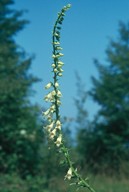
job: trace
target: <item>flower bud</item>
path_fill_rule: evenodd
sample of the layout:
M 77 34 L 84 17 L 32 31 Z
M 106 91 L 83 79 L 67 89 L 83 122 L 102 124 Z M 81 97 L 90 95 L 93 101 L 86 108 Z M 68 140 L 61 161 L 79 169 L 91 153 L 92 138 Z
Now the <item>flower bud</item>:
M 62 74 L 63 73 L 58 73 L 58 77 L 59 75 L 61 78 Z
M 71 4 L 66 5 L 67 8 L 69 9 L 71 6 Z
M 56 37 L 60 35 L 58 33 L 54 33 L 53 36 L 57 36 Z
M 54 71 L 55 73 L 59 71 L 55 68 Z
M 52 96 L 55 96 L 56 94 L 55 90 L 54 90 L 51 92 Z
M 58 106 L 61 105 L 61 101 L 59 100 L 57 100 L 57 104 Z
M 49 89 L 52 85 L 52 83 L 48 83 L 45 87 L 45 89 Z
M 56 41 L 52 43 L 55 45 L 60 45 L 60 42 Z
M 63 48 L 62 49 L 59 45 L 58 47 L 57 45 L 56 50 L 62 50 Z
M 60 65 L 64 65 L 65 64 L 61 61 L 58 61 L 59 66 Z
M 51 65 L 54 69 L 56 65 L 54 63 Z
M 59 67 L 59 72 L 63 72 L 64 70 L 60 68 Z
M 60 53 L 59 54 L 60 56 L 64 56 L 64 54 Z
M 59 85 L 57 81 L 55 84 L 56 89 L 58 86 L 59 88 Z
M 56 58 L 56 55 L 54 54 L 53 53 L 52 58 Z

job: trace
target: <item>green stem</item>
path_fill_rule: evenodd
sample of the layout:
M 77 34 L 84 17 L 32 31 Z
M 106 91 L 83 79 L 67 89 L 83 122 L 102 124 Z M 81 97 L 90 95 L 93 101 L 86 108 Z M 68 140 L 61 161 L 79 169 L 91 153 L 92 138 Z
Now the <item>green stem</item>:
M 56 114 L 56 120 L 60 120 L 59 109 L 59 107 L 57 103 L 57 91 L 59 90 L 55 87 L 55 83 L 58 81 L 57 77 L 57 73 L 56 71 L 55 73 L 53 68 L 54 75 L 53 80 L 54 78 L 54 85 L 53 86 L 56 93 L 55 98 L 55 102 L 56 112 L 55 110 Z M 52 40 L 53 46 L 53 54 L 56 55 L 56 47 L 54 43 L 55 41 L 56 43 L 56 39 L 54 35 L 56 33 L 56 29 L 59 21 L 62 16 L 62 12 L 60 13 L 59 13 L 58 17 L 54 25 L 53 32 Z M 56 67 L 55 68 L 57 67 L 58 59 L 59 58 L 54 58 L 54 63 Z
M 68 150 L 65 146 L 63 142 L 62 144 L 62 148 L 60 149 L 62 149 L 62 153 L 63 153 L 67 162 L 67 163 L 72 170 L 73 176 L 75 176 L 77 179 L 78 182 L 77 183 L 76 182 L 77 186 L 79 181 L 80 182 L 81 180 L 81 184 L 82 186 L 87 188 L 88 189 L 90 190 L 88 191 L 95 192 L 95 190 L 81 177 L 80 174 L 78 174 L 76 169 L 73 167 L 72 162 L 70 158 L 70 156 Z
M 85 187 L 91 192 L 95 192 L 95 190 L 91 187 L 90 186 L 80 175 L 81 174 L 78 174 L 76 169 L 74 168 L 71 160 L 70 157 L 68 149 L 65 147 L 64 142 L 62 142 L 61 149 L 62 152 L 65 157 L 66 161 L 68 165 L 72 170 L 72 173 L 75 178 L 76 176 L 77 181 L 76 185 Z M 57 39 L 55 36 L 56 31 L 61 18 L 62 17 L 63 19 L 64 13 L 64 9 L 62 9 L 60 13 L 59 12 L 58 17 L 54 25 L 53 32 L 52 40 L 53 46 L 53 55 L 59 54 L 58 53 L 58 52 L 56 48 L 55 41 L 56 43 Z M 58 97 L 57 95 L 58 89 L 55 85 L 56 82 L 58 82 L 58 72 L 55 72 L 53 68 L 54 77 L 53 75 L 54 82 L 53 85 L 56 95 L 55 96 L 55 112 L 56 118 L 55 116 L 56 121 L 59 120 L 60 120 L 59 109 L 59 105 L 57 103 Z M 58 57 L 54 57 L 54 62 L 55 66 L 54 68 L 56 69 L 58 65 Z

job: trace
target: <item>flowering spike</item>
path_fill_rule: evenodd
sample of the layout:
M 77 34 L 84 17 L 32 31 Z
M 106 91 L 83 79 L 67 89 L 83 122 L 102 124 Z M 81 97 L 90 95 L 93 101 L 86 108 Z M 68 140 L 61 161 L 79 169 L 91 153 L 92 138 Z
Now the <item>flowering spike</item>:
M 49 139 L 53 141 L 53 143 L 57 146 L 59 151 L 63 154 L 65 158 L 65 162 L 66 162 L 69 168 L 65 177 L 65 179 L 71 180 L 73 177 L 77 179 L 75 184 L 79 187 L 84 187 L 88 188 L 91 192 L 95 192 L 89 185 L 87 181 L 80 176 L 77 171 L 73 166 L 73 164 L 70 159 L 69 150 L 65 147 L 62 136 L 62 132 L 61 127 L 62 129 L 62 124 L 60 118 L 60 109 L 62 93 L 61 93 L 58 81 L 60 76 L 61 77 L 63 73 L 63 69 L 62 68 L 64 64 L 61 60 L 61 59 L 64 54 L 59 51 L 63 49 L 60 45 L 60 32 L 61 28 L 60 26 L 62 23 L 64 19 L 65 13 L 71 6 L 71 4 L 67 4 L 69 5 L 64 6 L 60 13 L 58 13 L 58 17 L 55 23 L 52 34 L 53 34 L 52 39 L 52 44 L 53 48 L 52 55 L 53 62 L 51 66 L 52 68 L 53 77 L 53 81 L 49 83 L 45 86 L 45 90 L 46 89 L 52 88 L 53 90 L 46 95 L 44 99 L 46 102 L 50 102 L 51 104 L 50 106 L 43 114 L 47 122 L 47 124 L 44 128 L 48 134 Z

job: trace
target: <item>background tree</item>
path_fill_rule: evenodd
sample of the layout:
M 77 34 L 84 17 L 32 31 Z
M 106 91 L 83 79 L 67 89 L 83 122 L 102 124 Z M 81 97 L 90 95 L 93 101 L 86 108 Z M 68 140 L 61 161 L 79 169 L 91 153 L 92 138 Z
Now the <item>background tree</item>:
M 76 134 L 76 150 L 78 158 L 77 158 L 79 162 L 78 164 L 80 164 L 82 168 L 86 167 L 85 160 L 86 149 L 87 140 L 89 137 L 90 123 L 88 119 L 88 113 L 86 109 L 86 103 L 88 94 L 86 90 L 85 85 L 82 80 L 79 74 L 77 72 L 75 73 L 76 77 L 76 81 L 77 95 L 74 99 L 74 101 L 77 112 L 75 120 Z
M 129 160 L 129 23 L 125 24 L 120 21 L 119 28 L 119 38 L 115 41 L 111 40 L 109 46 L 106 51 L 107 57 L 107 61 L 106 65 L 101 64 L 95 59 L 95 63 L 99 73 L 99 78 L 97 79 L 93 77 L 93 87 L 91 91 L 91 95 L 95 102 L 96 102 L 100 105 L 100 109 L 94 122 L 94 134 L 87 147 L 88 150 L 86 155 L 86 159 L 90 159 L 91 167 L 95 167 L 97 170 L 103 167 L 107 172 L 112 170 L 119 171 L 120 169 L 121 162 L 125 162 Z
M 1 0 L 0 3 L 0 163 L 0 172 L 7 173 L 11 171 L 15 171 L 20 172 L 23 177 L 27 174 L 35 174 L 37 167 L 39 159 L 38 149 L 40 141 L 38 132 L 39 130 L 39 123 L 37 118 L 38 112 L 38 107 L 31 105 L 29 100 L 29 96 L 32 92 L 31 88 L 32 84 L 39 80 L 33 76 L 29 72 L 30 66 L 32 61 L 32 57 L 27 57 L 25 52 L 16 44 L 15 39 L 16 34 L 23 29 L 23 27 L 29 22 L 23 19 L 20 19 L 23 13 L 22 11 L 18 11 L 11 9 L 10 5 L 14 4 L 13 0 Z

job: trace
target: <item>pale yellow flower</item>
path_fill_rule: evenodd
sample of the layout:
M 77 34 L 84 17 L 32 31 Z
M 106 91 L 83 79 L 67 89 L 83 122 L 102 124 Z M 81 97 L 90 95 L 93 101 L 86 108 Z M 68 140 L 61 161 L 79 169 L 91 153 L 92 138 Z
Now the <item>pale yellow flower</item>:
M 54 101 L 54 97 L 56 93 L 55 93 L 54 89 L 53 91 L 47 94 L 44 98 L 45 101 Z
M 50 109 L 46 110 L 48 111 L 43 112 L 44 117 L 45 116 L 48 116 L 49 112 L 50 114 Z
M 58 77 L 59 75 L 61 78 L 62 74 L 63 73 L 58 73 Z
M 58 58 L 63 56 L 65 54 L 59 53 L 55 55 L 54 53 L 52 56 L 52 58 Z
M 47 94 L 44 98 L 45 101 L 50 101 L 52 98 L 52 96 L 50 92 L 49 94 Z
M 51 92 L 52 96 L 55 96 L 56 94 L 55 90 L 54 90 Z
M 53 113 L 55 109 L 55 105 L 53 104 L 50 108 L 50 112 Z
M 56 89 L 58 86 L 59 88 L 59 85 L 57 81 L 55 84 Z
M 53 53 L 52 58 L 56 58 L 56 55 L 54 54 Z
M 61 124 L 60 120 L 57 120 L 56 123 L 56 129 L 62 130 L 61 129 Z
M 47 118 L 48 122 L 51 123 L 52 122 L 52 118 L 50 114 Z
M 60 68 L 59 67 L 59 72 L 63 72 L 64 70 Z
M 45 89 L 49 89 L 52 85 L 52 83 L 48 83 L 45 87 Z
M 58 36 L 60 35 L 57 33 L 52 34 L 57 37 Z
M 70 169 L 68 170 L 66 175 L 65 178 L 66 179 L 70 180 L 72 176 L 72 168 L 68 168 Z
M 66 7 L 69 9 L 72 5 L 70 4 L 69 3 Z
M 54 121 L 52 122 L 50 122 L 52 123 L 48 125 L 44 128 L 46 128 L 48 132 L 50 132 L 54 125 Z
M 58 89 L 57 94 L 57 96 L 60 97 L 62 96 L 62 94 Z
M 59 100 L 57 100 L 57 104 L 58 106 L 61 105 L 61 101 Z
M 58 47 L 57 45 L 56 50 L 62 50 L 63 48 L 62 49 L 59 45 Z
M 54 71 L 55 73 L 59 71 L 55 68 Z
M 51 65 L 54 69 L 56 65 L 54 63 Z
M 57 41 L 53 42 L 54 45 L 59 45 L 61 44 Z
M 56 135 L 56 129 L 53 129 L 53 131 L 51 131 L 49 137 L 50 135 L 50 139 L 53 139 Z
M 58 61 L 59 66 L 60 65 L 64 65 L 65 64 L 61 61 Z
M 61 53 L 57 54 L 60 56 L 64 56 L 65 55 Z
M 62 135 L 60 134 L 55 143 L 58 148 L 61 144 L 62 142 Z

